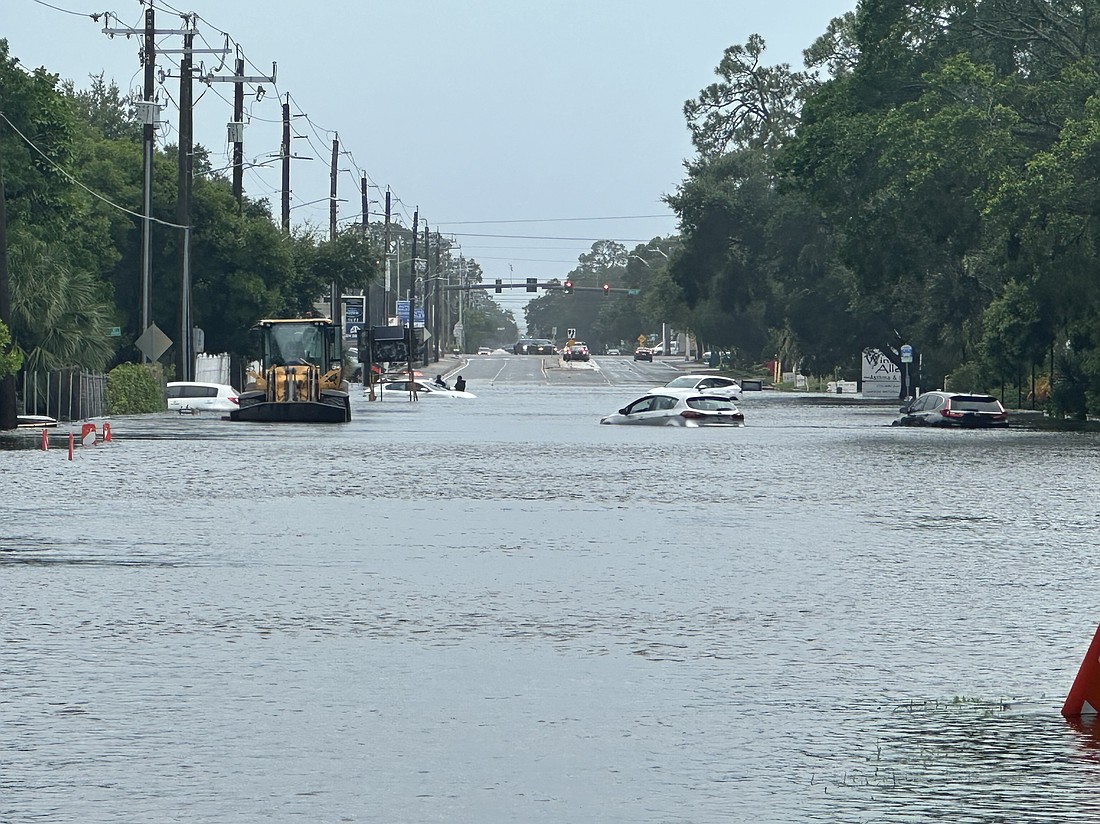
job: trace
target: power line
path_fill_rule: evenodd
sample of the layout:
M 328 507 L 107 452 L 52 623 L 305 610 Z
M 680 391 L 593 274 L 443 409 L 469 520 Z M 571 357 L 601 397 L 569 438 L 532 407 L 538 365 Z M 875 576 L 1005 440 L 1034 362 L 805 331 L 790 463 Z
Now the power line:
M 473 221 L 439 221 L 441 226 L 492 224 L 537 223 L 572 222 L 582 222 L 606 220 L 630 220 L 641 219 L 674 218 L 674 214 L 666 214 L 662 215 L 635 215 L 591 217 L 575 217 L 532 219 L 479 220 Z
M 605 240 L 623 243 L 647 243 L 653 238 L 643 239 L 593 237 L 569 237 L 490 234 L 462 233 L 452 233 L 458 237 L 475 237 L 498 238 L 544 240 L 549 240 L 569 242 L 596 242 Z
M 0 116 L 17 135 L 48 162 L 51 166 L 73 183 L 83 189 L 94 197 L 119 211 L 138 218 L 145 219 L 144 215 L 135 212 L 119 205 L 91 189 L 66 170 L 59 165 L 18 129 L 4 113 L 0 111 Z M 190 227 L 165 221 L 150 216 L 150 220 L 161 225 L 173 228 L 186 229 Z

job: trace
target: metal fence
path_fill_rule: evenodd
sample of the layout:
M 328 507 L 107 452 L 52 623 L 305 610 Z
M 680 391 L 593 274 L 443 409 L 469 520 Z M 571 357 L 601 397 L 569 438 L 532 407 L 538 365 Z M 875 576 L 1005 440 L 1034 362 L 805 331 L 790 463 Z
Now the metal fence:
M 107 412 L 106 395 L 107 375 L 86 372 L 76 368 L 48 372 L 22 373 L 19 399 L 22 411 L 18 414 L 48 415 L 60 421 L 73 421 L 105 416 Z

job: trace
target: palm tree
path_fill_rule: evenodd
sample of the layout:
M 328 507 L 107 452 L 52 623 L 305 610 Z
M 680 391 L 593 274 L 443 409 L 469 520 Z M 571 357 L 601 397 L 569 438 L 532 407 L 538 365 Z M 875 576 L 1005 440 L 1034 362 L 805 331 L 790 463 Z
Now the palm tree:
M 10 278 L 13 347 L 23 356 L 23 368 L 29 372 L 51 371 L 69 367 L 77 367 L 93 371 L 103 370 L 115 351 L 107 332 L 112 318 L 113 307 L 100 295 L 101 284 L 89 273 L 72 269 L 55 256 L 47 243 L 24 235 L 9 236 L 8 259 Z

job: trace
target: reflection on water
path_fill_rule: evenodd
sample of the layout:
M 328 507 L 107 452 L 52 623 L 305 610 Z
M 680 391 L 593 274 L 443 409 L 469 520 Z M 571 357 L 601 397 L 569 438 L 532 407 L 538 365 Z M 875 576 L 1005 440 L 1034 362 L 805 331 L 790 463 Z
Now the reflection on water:
M 941 432 L 890 428 L 890 407 L 757 395 L 745 399 L 746 428 L 722 431 L 598 426 L 598 418 L 634 396 L 630 390 L 478 387 L 478 401 L 363 404 L 343 427 L 243 425 L 207 418 L 118 421 L 113 445 L 80 450 L 71 464 L 61 452 L 0 452 L 0 561 L 3 685 L 0 689 L 0 821 L 749 821 L 1089 821 L 1097 816 L 1097 736 L 1064 723 L 1057 711 L 1095 629 L 1099 585 L 1094 574 L 1096 435 L 1016 432 Z

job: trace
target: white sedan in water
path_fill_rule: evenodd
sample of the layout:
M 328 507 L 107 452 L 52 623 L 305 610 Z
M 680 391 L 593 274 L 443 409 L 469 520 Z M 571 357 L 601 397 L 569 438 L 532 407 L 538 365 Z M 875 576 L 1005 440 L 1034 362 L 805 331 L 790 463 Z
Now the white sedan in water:
M 706 395 L 714 395 L 736 401 L 741 400 L 742 388 L 734 379 L 716 375 L 706 375 L 691 374 L 678 376 L 664 385 L 668 388 L 690 389 Z
M 732 401 L 723 397 L 702 395 L 693 390 L 660 388 L 652 391 L 621 409 L 615 414 L 606 416 L 600 420 L 601 424 L 626 424 L 693 427 L 708 426 L 744 426 L 744 416 Z
M 478 397 L 473 393 L 468 391 L 455 389 L 448 386 L 442 386 L 432 381 L 419 379 L 411 382 L 407 380 L 394 380 L 381 383 L 379 387 L 383 396 L 395 396 L 399 394 L 407 395 L 414 388 L 418 397 L 444 397 L 470 399 Z

